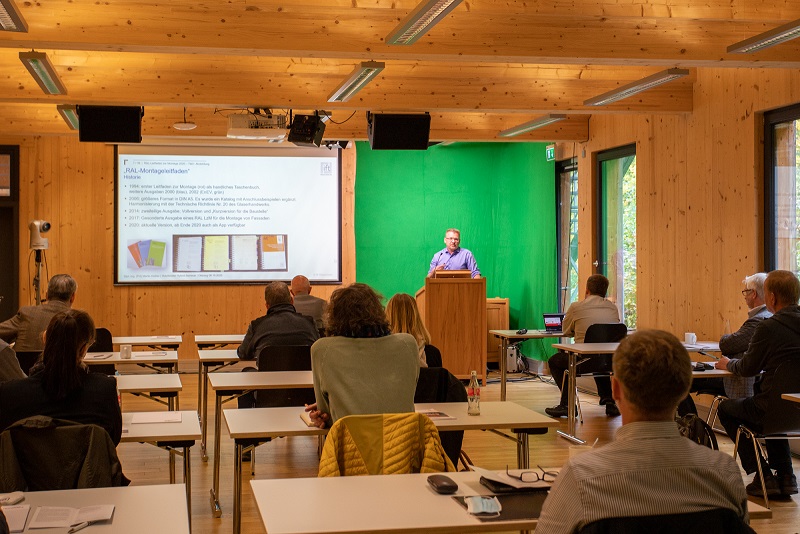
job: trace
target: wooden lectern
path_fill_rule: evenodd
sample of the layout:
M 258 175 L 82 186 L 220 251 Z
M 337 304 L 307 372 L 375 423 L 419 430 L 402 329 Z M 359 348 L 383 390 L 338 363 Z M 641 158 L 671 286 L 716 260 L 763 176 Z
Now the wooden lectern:
M 447 271 L 448 276 L 444 277 L 426 278 L 424 287 L 417 292 L 416 297 L 421 316 L 431 335 L 431 343 L 441 350 L 443 366 L 460 379 L 469 378 L 472 369 L 477 371 L 478 377 L 485 383 L 487 352 L 486 334 L 487 330 L 486 295 L 486 278 L 469 279 L 469 270 L 466 278 L 453 276 L 456 271 Z

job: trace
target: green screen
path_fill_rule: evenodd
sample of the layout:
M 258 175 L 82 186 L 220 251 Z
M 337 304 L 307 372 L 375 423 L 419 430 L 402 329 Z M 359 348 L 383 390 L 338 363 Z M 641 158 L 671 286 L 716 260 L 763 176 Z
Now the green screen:
M 446 229 L 453 227 L 461 230 L 461 246 L 473 252 L 482 275 L 487 278 L 487 296 L 510 298 L 510 328 L 543 328 L 541 313 L 557 311 L 557 292 L 554 164 L 545 160 L 545 143 L 459 143 L 447 146 L 434 146 L 425 151 L 373 151 L 365 141 L 357 145 L 357 169 L 355 191 L 356 276 L 358 281 L 369 284 L 388 298 L 399 292 L 414 294 L 423 285 L 433 255 L 444 247 L 443 239 Z M 529 341 L 522 351 L 530 357 L 544 357 L 543 344 Z

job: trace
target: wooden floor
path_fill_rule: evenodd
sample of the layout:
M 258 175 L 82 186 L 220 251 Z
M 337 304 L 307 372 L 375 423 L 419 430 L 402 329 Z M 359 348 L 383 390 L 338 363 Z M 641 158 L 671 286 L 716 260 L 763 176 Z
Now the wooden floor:
M 212 517 L 209 496 L 212 480 L 212 462 L 201 462 L 199 444 L 192 448 L 192 531 L 197 534 L 232 533 L 232 467 L 233 445 L 223 425 L 220 483 L 223 514 L 221 518 Z M 261 446 L 256 453 L 256 478 L 314 477 L 317 471 L 317 440 L 313 438 L 283 438 Z M 126 474 L 134 485 L 160 484 L 169 483 L 167 453 L 151 445 L 127 443 L 120 445 L 118 450 Z M 476 465 L 491 469 L 502 469 L 516 462 L 515 443 L 488 432 L 466 432 L 463 447 Z M 592 443 L 598 437 L 599 444 L 608 443 L 621 423 L 621 418 L 608 418 L 593 395 L 581 395 L 584 423 L 578 426 L 578 435 Z M 540 412 L 558 402 L 558 392 L 554 385 L 535 379 L 509 383 L 507 399 Z M 800 499 L 796 496 L 792 501 L 772 502 L 773 519 L 752 521 L 751 525 L 758 533 L 793 534 L 800 532 Z M 540 436 L 530 436 L 531 465 L 560 466 L 567 460 L 569 443 L 553 432 Z M 243 481 L 243 500 L 242 533 L 261 533 L 265 531 L 251 493 L 248 474 Z M 184 389 L 180 397 L 180 406 L 182 410 L 197 409 L 197 374 L 180 374 Z M 149 400 L 123 395 L 123 411 L 158 410 L 163 408 Z M 481 391 L 483 400 L 499 400 L 499 385 L 496 380 Z M 719 436 L 720 449 L 731 454 L 733 445 L 727 437 Z M 213 400 L 209 398 L 210 433 L 213 434 Z M 800 474 L 800 461 L 794 458 L 795 472 Z M 209 454 L 213 449 L 213 435 L 209 436 Z M 178 458 L 178 474 L 180 478 L 180 462 Z M 235 401 L 225 407 L 233 407 Z M 566 428 L 566 419 L 561 425 Z

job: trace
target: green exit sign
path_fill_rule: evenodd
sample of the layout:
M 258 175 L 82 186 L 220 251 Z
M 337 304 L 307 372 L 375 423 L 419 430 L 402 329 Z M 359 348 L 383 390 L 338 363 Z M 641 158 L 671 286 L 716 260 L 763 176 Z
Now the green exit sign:
M 550 162 L 555 160 L 555 145 L 553 144 L 551 145 L 547 145 L 546 148 L 546 161 Z

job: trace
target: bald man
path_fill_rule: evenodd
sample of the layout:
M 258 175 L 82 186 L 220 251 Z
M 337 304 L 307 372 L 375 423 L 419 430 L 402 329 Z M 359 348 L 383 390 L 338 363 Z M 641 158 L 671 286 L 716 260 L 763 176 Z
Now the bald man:
M 297 312 L 313 318 L 316 327 L 321 333 L 324 329 L 323 317 L 327 309 L 327 302 L 323 299 L 310 295 L 312 289 L 308 278 L 302 275 L 296 275 L 291 282 L 290 290 L 294 298 L 294 305 Z

